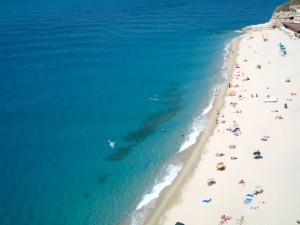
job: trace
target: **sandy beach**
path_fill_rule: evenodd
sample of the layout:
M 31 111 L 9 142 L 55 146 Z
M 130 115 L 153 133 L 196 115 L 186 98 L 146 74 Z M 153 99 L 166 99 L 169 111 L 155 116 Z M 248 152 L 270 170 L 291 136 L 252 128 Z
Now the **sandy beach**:
M 156 209 L 145 224 L 158 224 L 173 225 L 177 222 L 190 225 L 232 224 L 267 225 L 297 224 L 300 219 L 300 166 L 299 162 L 300 154 L 300 142 L 298 138 L 300 123 L 300 40 L 291 39 L 286 31 L 280 29 L 264 30 L 264 35 L 259 31 L 253 31 L 239 38 L 232 47 L 230 61 L 228 66 L 229 78 L 219 95 L 211 115 L 208 127 L 196 145 L 194 151 L 176 180 L 162 195 L 159 200 Z

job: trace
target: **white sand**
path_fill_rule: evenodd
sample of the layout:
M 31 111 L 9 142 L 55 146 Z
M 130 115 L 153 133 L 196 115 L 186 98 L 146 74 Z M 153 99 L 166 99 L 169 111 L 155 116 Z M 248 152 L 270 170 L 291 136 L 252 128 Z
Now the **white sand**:
M 223 220 L 219 218 L 223 215 L 233 217 L 226 224 L 269 225 L 298 224 L 296 220 L 300 220 L 300 65 L 300 40 L 292 40 L 283 32 L 277 29 L 266 31 L 268 42 L 263 41 L 261 32 L 254 32 L 242 38 L 239 47 L 239 54 L 237 61 L 241 67 L 234 70 L 231 84 L 240 86 L 235 88 L 229 88 L 228 92 L 235 91 L 237 96 L 226 96 L 224 105 L 219 116 L 219 123 L 208 140 L 203 149 L 195 149 L 202 152 L 202 156 L 195 170 L 190 171 L 189 177 L 173 194 L 171 203 L 160 212 L 158 218 L 153 217 L 150 223 L 172 225 L 179 221 L 187 225 L 205 225 L 218 224 Z M 264 192 L 254 196 L 251 204 L 244 204 L 243 201 L 248 193 L 253 193 L 256 185 L 262 185 Z M 233 119 L 237 122 L 241 129 L 241 136 L 235 136 L 225 128 L 231 128 Z M 265 104 L 264 99 L 268 94 L 278 97 L 278 102 Z M 287 55 L 283 58 L 279 53 L 279 42 L 283 43 L 287 50 Z M 217 162 L 223 162 L 227 165 L 225 171 L 216 171 Z M 253 152 L 258 149 L 262 152 L 263 159 L 253 159 Z M 212 177 L 216 179 L 216 185 L 207 186 L 207 179 Z M 261 138 L 266 135 L 271 137 L 266 141 L 262 141 Z M 235 223 L 242 215 L 244 219 L 242 223 Z M 243 185 L 238 183 L 242 178 L 247 183 Z M 203 199 L 213 199 L 208 203 L 201 202 Z M 222 157 L 215 156 L 216 153 L 225 153 Z M 236 149 L 229 149 L 229 145 L 236 145 Z M 235 108 L 230 104 L 232 101 L 237 103 Z M 275 119 L 276 116 L 281 116 L 285 119 Z M 243 81 L 246 77 L 250 77 L 250 81 Z M 288 77 L 292 82 L 284 82 Z M 284 109 L 284 103 L 287 103 L 288 108 Z M 232 155 L 239 159 L 231 160 Z M 261 65 L 261 69 L 256 68 L 257 64 Z M 242 114 L 235 112 L 241 110 Z M 240 100 L 238 95 L 243 95 Z M 294 91 L 297 95 L 291 95 Z M 257 92 L 258 97 L 254 97 Z M 276 110 L 279 112 L 270 112 Z

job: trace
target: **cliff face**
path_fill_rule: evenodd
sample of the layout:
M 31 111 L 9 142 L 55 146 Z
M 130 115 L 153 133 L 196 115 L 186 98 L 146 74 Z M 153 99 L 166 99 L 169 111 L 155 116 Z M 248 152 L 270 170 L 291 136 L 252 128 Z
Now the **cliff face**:
M 280 27 L 282 24 L 282 22 L 289 22 L 300 21 L 300 0 L 293 0 L 277 7 L 273 14 L 271 19 L 269 23 L 270 23 L 271 27 Z

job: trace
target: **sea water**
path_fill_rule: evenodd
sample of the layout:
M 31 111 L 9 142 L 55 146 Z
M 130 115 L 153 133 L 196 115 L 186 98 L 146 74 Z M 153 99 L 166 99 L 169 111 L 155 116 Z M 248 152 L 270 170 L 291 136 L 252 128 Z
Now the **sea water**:
M 139 224 L 150 206 L 153 207 L 160 192 L 173 181 L 184 164 L 175 156 L 193 144 L 205 126 L 214 98 L 214 92 L 227 77 L 226 67 L 228 47 L 232 39 L 239 34 L 234 31 L 245 26 L 268 21 L 275 7 L 284 1 L 258 0 L 240 1 L 232 0 L 170 1 L 104 0 L 23 1 L 17 0 L 9 1 L 1 0 L 0 17 L 0 205 L 0 223 L 4 225 L 57 225 L 116 224 L 126 218 L 130 224 Z M 114 141 L 114 148 L 108 144 Z

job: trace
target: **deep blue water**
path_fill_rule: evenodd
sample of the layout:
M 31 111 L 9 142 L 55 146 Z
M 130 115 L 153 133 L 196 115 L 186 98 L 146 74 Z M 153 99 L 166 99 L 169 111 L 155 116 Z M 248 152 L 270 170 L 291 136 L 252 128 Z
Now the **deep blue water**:
M 284 1 L 252 0 L 246 1 L 226 0 L 177 1 L 97 0 L 42 1 L 0 0 L 0 190 L 0 223 L 4 225 L 57 225 L 116 224 L 131 214 L 131 220 L 136 214 L 135 209 L 147 208 L 147 203 L 156 197 L 162 188 L 175 177 L 183 164 L 173 156 L 194 138 L 203 128 L 206 119 L 204 109 L 208 110 L 214 87 L 224 81 L 224 49 L 231 39 L 238 35 L 234 30 L 249 25 L 268 21 L 275 7 Z M 109 138 L 116 143 L 112 150 L 108 143 Z

